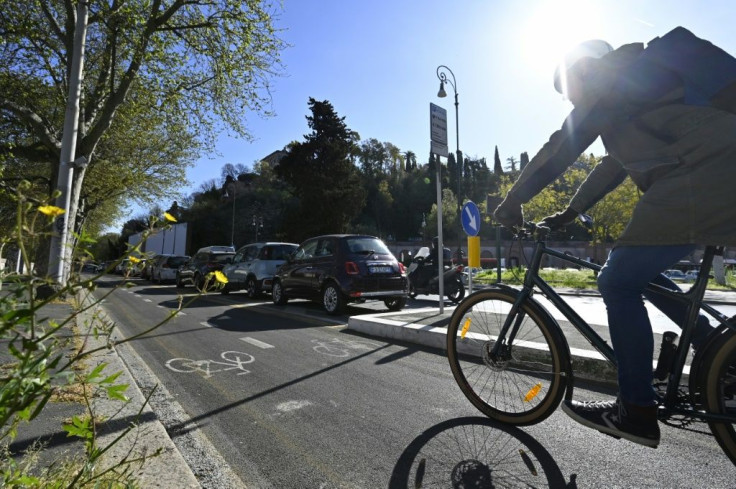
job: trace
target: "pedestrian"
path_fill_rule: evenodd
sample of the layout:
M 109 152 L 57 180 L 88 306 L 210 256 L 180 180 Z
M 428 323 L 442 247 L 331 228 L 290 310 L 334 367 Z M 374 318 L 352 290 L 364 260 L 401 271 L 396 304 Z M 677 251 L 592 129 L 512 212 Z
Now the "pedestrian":
M 678 324 L 682 324 L 685 306 L 644 291 L 650 281 L 671 289 L 679 287 L 661 274 L 700 245 L 736 245 L 733 223 L 736 218 L 736 193 L 733 186 L 736 175 L 736 115 L 706 103 L 692 104 L 687 77 L 652 60 L 642 43 L 627 44 L 615 49 L 603 40 L 591 40 L 580 44 L 567 54 L 554 75 L 554 87 L 574 105 L 564 123 L 526 166 L 494 214 L 501 224 L 511 227 L 523 224 L 522 206 L 565 171 L 600 136 L 607 153 L 580 186 L 566 209 L 542 220 L 550 228 L 558 228 L 573 221 L 629 176 L 642 193 L 628 224 L 611 251 L 596 281 L 606 306 L 611 339 L 618 366 L 618 397 L 615 401 L 597 402 L 564 401 L 562 409 L 575 420 L 605 433 L 655 448 L 660 440 L 657 412 L 658 399 L 652 385 L 653 335 L 642 294 Z M 706 317 L 700 316 L 692 345 L 697 348 L 712 329 Z M 729 59 L 727 54 L 681 27 L 671 32 L 694 39 Z M 667 49 L 667 44 L 649 44 Z

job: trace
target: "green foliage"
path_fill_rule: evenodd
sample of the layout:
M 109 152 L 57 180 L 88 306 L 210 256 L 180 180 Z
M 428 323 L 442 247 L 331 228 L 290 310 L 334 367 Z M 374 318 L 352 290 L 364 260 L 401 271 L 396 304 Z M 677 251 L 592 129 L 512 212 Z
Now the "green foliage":
M 119 381 L 120 372 L 106 373 L 107 364 L 101 363 L 87 371 L 97 352 L 109 349 L 113 324 L 96 320 L 89 321 L 86 331 L 81 331 L 78 317 L 104 300 L 115 288 L 111 289 L 98 299 L 93 299 L 91 292 L 96 289 L 95 279 L 81 278 L 74 274 L 64 287 L 32 272 L 22 274 L 0 272 L 0 287 L 4 288 L 0 297 L 0 344 L 5 345 L 3 358 L 6 362 L 0 369 L 0 442 L 4 450 L 0 453 L 0 487 L 137 487 L 131 467 L 161 452 L 135 457 L 128 452 L 118 460 L 105 460 L 103 471 L 100 461 L 134 426 L 124 430 L 113 440 L 103 445 L 98 439 L 97 424 L 107 420 L 97 417 L 90 398 L 103 396 L 121 403 L 129 402 L 126 392 L 129 386 Z M 61 427 L 68 435 L 83 441 L 84 455 L 68 461 L 54 460 L 46 469 L 35 466 L 40 447 L 16 459 L 17 454 L 10 454 L 7 447 L 25 427 L 39 417 L 53 396 L 68 391 L 80 392 L 87 414 L 73 417 Z M 17 203 L 15 225 L 0 240 L 0 250 L 9 245 L 17 247 L 28 270 L 33 248 L 46 237 L 60 209 L 30 200 L 24 192 L 32 190 L 30 183 L 21 181 L 11 196 L 7 191 L 5 197 Z M 45 319 L 49 307 L 56 303 L 70 301 L 69 296 L 81 302 L 73 302 L 70 316 L 56 319 Z M 174 316 L 169 316 L 142 333 L 124 340 L 130 341 L 155 329 Z M 101 347 L 87 347 L 88 338 L 99 338 Z M 76 256 L 83 258 L 91 257 L 89 251 L 85 250 Z M 89 237 L 80 236 L 79 243 L 90 243 Z M 137 253 L 139 248 L 133 248 L 129 253 Z M 158 223 L 151 219 L 151 227 Z
M 627 178 L 624 182 L 593 206 L 587 212 L 593 219 L 594 226 L 590 231 L 577 224 L 568 225 L 569 234 L 574 237 L 587 239 L 594 245 L 615 240 L 623 231 L 639 198 L 639 194 L 633 182 Z M 537 222 L 548 216 L 565 209 L 579 187 L 593 168 L 599 163 L 601 158 L 591 155 L 581 155 L 577 162 L 571 166 L 557 179 L 545 188 L 524 206 L 524 215 L 527 220 Z M 505 176 L 501 179 L 498 195 L 505 196 L 515 181 L 515 177 Z
M 347 232 L 350 223 L 358 214 L 365 204 L 366 194 L 357 169 L 350 158 L 355 152 L 357 134 L 350 130 L 328 101 L 319 102 L 310 97 L 309 104 L 312 115 L 307 117 L 311 133 L 306 135 L 304 142 L 292 144 L 276 169 L 276 174 L 288 184 L 298 204 L 288 209 L 285 223 L 293 237 L 298 240 L 324 233 Z
M 184 171 L 203 150 L 212 150 L 218 134 L 226 129 L 245 138 L 251 137 L 246 124 L 249 113 L 270 114 L 270 79 L 281 72 L 280 51 L 286 47 L 274 25 L 278 11 L 270 2 L 258 0 L 226 1 L 150 2 L 143 0 L 121 2 L 89 2 L 79 132 L 75 154 L 87 156 L 89 167 L 75 170 L 69 220 L 78 230 L 86 224 L 93 234 L 119 217 L 123 204 L 132 200 L 145 205 L 177 191 L 185 182 Z M 39 183 L 38 191 L 47 198 L 56 185 L 75 34 L 76 2 L 42 2 L 0 3 L 4 48 L 0 53 L 0 163 L 12 166 L 9 176 Z

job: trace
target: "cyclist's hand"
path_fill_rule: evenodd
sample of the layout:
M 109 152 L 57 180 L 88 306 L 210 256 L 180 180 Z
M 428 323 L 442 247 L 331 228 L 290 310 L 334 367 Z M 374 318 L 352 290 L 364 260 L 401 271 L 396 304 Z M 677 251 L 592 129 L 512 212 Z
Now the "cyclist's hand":
M 578 216 L 578 212 L 568 207 L 567 209 L 561 212 L 556 213 L 543 219 L 539 224 L 539 225 L 547 227 L 552 230 L 559 229 L 574 221 L 577 216 Z
M 494 212 L 494 217 L 497 222 L 510 229 L 522 227 L 524 223 L 522 206 L 520 201 L 516 199 L 513 195 L 508 194 L 502 203 L 498 206 Z

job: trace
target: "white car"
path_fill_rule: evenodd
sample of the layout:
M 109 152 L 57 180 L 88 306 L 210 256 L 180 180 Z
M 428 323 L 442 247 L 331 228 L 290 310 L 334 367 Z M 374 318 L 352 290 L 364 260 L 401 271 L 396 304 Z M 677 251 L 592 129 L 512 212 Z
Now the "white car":
M 278 242 L 264 242 L 248 244 L 242 247 L 236 252 L 231 263 L 226 265 L 222 270 L 229 282 L 220 290 L 224 294 L 238 290 L 245 289 L 248 297 L 253 298 L 264 292 L 270 292 L 273 278 L 278 268 L 285 262 L 287 257 L 298 248 L 298 244 Z
M 683 281 L 687 280 L 686 274 L 680 270 L 675 269 L 665 270 L 664 275 L 674 281 Z
M 174 282 L 176 278 L 177 271 L 181 265 L 187 262 L 190 258 L 189 256 L 181 255 L 164 254 L 156 256 L 150 270 L 150 278 L 152 282 L 161 283 L 167 281 Z

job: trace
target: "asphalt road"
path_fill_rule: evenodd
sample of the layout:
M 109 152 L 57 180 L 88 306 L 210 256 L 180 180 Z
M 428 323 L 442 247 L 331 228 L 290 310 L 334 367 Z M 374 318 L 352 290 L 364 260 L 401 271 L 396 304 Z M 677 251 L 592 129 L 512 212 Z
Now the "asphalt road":
M 455 384 L 443 353 L 346 332 L 347 317 L 327 317 L 317 305 L 295 300 L 285 307 L 275 307 L 266 299 L 254 302 L 237 293 L 224 296 L 216 293 L 198 298 L 176 317 L 147 336 L 130 343 L 167 391 L 167 404 L 179 406 L 184 414 L 182 420 L 164 423 L 182 452 L 188 448 L 179 444 L 185 433 L 198 432 L 209 440 L 237 479 L 249 487 L 300 488 L 451 487 L 493 487 L 735 487 L 736 471 L 701 422 L 678 428 L 662 425 L 662 442 L 657 451 L 614 439 L 582 427 L 559 411 L 539 425 L 521 428 L 498 425 L 483 417 L 466 401 Z M 167 317 L 177 303 L 177 288 L 140 281 L 131 288 L 116 290 L 103 304 L 126 338 Z M 612 395 L 576 386 L 575 398 L 594 399 Z M 384 307 L 380 304 L 349 308 L 349 315 L 375 311 Z M 101 285 L 100 294 L 118 278 L 110 276 Z M 410 301 L 409 307 L 427 306 L 427 302 Z M 199 454 L 184 454 L 191 461 Z M 186 289 L 185 300 L 195 291 Z

